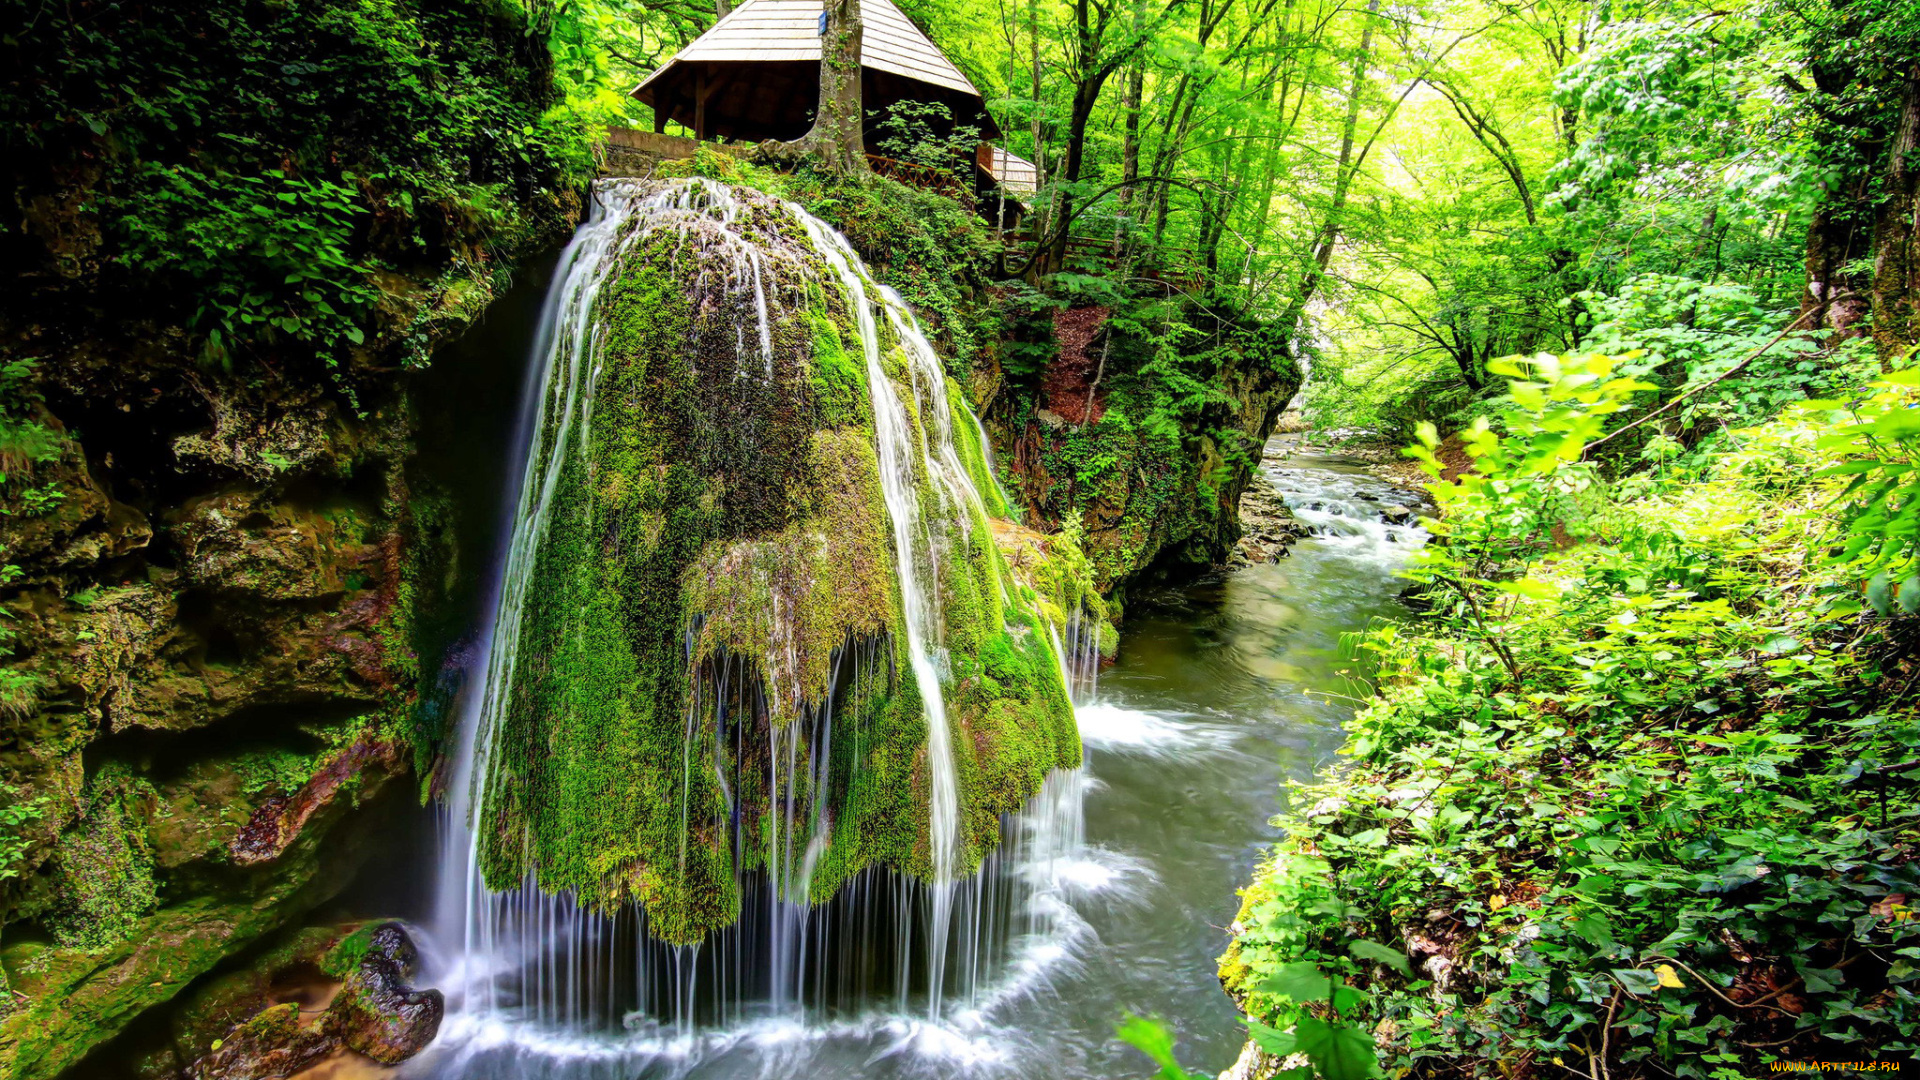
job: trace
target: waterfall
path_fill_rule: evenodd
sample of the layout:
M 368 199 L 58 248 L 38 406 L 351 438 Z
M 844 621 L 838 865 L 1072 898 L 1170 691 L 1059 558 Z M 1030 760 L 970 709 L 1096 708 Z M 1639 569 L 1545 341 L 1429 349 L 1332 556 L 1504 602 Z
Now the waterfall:
M 917 446 L 898 392 L 884 370 L 869 282 L 857 268 L 860 260 L 845 238 L 817 219 L 793 207 L 815 245 L 838 274 L 855 307 L 875 416 L 875 440 L 892 531 L 907 632 L 909 660 L 927 713 L 929 766 L 931 771 L 930 844 L 935 875 L 929 956 L 933 1014 L 938 1016 L 958 845 L 959 793 L 940 675 L 940 626 L 930 579 L 938 573 L 932 538 L 921 522 L 916 475 L 932 475 L 943 493 L 964 492 L 976 508 L 981 500 L 953 456 L 944 370 L 917 328 L 905 335 L 912 387 L 923 425 L 930 416 L 939 424 L 938 457 L 931 453 L 924 425 Z M 911 313 L 893 290 L 879 287 L 887 315 L 897 330 L 913 326 Z
M 990 454 L 984 431 L 963 401 L 949 398 L 945 368 L 902 297 L 870 276 L 849 240 L 798 207 L 702 180 L 599 183 L 592 214 L 565 252 L 540 321 L 511 532 L 449 762 L 446 838 L 435 909 L 451 1010 L 444 1040 L 466 1055 L 580 1055 L 585 1040 L 618 1057 L 686 1046 L 773 1016 L 819 1025 L 864 1015 L 973 1016 L 1033 982 L 1077 920 L 1061 898 L 1057 868 L 1080 841 L 1081 770 L 1059 761 L 1024 811 L 1002 818 L 1000 847 L 983 851 L 963 833 L 967 806 L 954 739 L 951 603 L 971 604 L 983 621 L 971 634 L 1025 634 L 1006 620 L 1012 588 L 987 537 L 978 555 L 987 509 L 954 436 L 957 422 Z M 743 583 L 806 576 L 781 559 L 841 537 L 802 535 L 784 548 L 759 536 L 706 545 L 686 573 L 705 572 L 702 596 L 734 604 L 722 619 L 693 611 L 675 647 L 687 674 L 670 773 L 679 848 L 640 870 L 684 893 L 696 879 L 689 837 L 730 836 L 731 849 L 699 841 L 732 869 L 736 920 L 685 945 L 662 944 L 639 892 L 586 894 L 542 880 L 526 808 L 532 764 L 512 759 L 501 742 L 529 709 L 526 678 L 551 678 L 552 655 L 526 656 L 530 634 L 555 602 L 553 537 L 582 521 L 581 492 L 596 506 L 609 484 L 595 463 L 621 435 L 595 426 L 608 393 L 638 401 L 613 358 L 618 336 L 605 314 L 617 281 L 648 259 L 688 271 L 694 317 L 724 324 L 732 361 L 722 373 L 688 343 L 702 390 L 727 396 L 747 424 L 755 402 L 786 402 L 796 384 L 787 331 L 813 285 L 838 288 L 859 340 L 898 632 L 851 634 L 824 656 L 809 651 L 810 616 L 781 591 L 761 596 Z M 838 892 L 823 904 L 815 884 L 834 862 L 842 809 L 829 796 L 853 790 L 880 735 L 864 719 L 876 700 L 905 691 L 894 679 L 901 659 L 924 715 L 926 882 L 877 864 L 834 870 Z M 1076 612 L 1064 645 L 1033 644 L 1075 701 L 1099 664 Z M 965 557 L 985 566 L 977 582 L 955 579 Z M 782 214 L 805 238 L 805 247 L 781 229 Z M 523 880 L 498 880 L 503 857 Z

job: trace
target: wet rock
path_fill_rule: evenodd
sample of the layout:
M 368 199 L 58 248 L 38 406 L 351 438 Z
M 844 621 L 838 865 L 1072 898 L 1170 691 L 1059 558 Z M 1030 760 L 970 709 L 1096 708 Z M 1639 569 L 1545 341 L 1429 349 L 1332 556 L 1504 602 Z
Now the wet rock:
M 1410 523 L 1415 515 L 1411 509 L 1401 505 L 1390 505 L 1383 508 L 1381 512 L 1381 519 L 1385 524 L 1398 525 Z
M 437 989 L 416 990 L 409 986 L 419 954 L 406 930 L 398 923 L 383 923 L 359 930 L 336 946 L 322 962 L 322 968 L 338 957 L 357 959 L 330 1005 L 316 1015 L 305 1015 L 295 1001 L 275 1004 L 235 1027 L 186 1071 L 191 1080 L 251 1080 L 292 1075 L 342 1050 L 352 1050 L 388 1066 L 408 1060 L 434 1039 L 444 1014 L 444 998 Z
M 1257 474 L 1239 501 L 1242 536 L 1227 563 L 1228 569 L 1238 569 L 1249 565 L 1272 563 L 1289 556 L 1289 545 L 1309 533 L 1309 529 L 1294 518 L 1284 499 L 1264 476 Z
M 298 1004 L 290 1002 L 268 1008 L 243 1024 L 217 1043 L 218 1048 L 192 1066 L 187 1074 L 193 1080 L 256 1080 L 267 1077 L 286 1077 L 305 1070 L 337 1050 L 339 1043 L 322 1025 L 302 1025 Z
M 348 513 L 314 514 L 295 511 L 257 492 L 232 492 L 194 501 L 171 521 L 170 535 L 183 556 L 182 569 L 187 582 L 267 600 L 312 600 L 344 592 L 347 575 L 362 571 L 369 556 L 360 540 L 367 523 Z
M 301 788 L 289 795 L 274 795 L 261 804 L 229 843 L 229 853 L 238 866 L 276 859 L 299 835 L 309 818 L 332 803 L 336 795 L 351 785 L 369 765 L 377 764 L 385 770 L 397 772 L 403 763 L 402 748 L 396 744 L 365 736 L 333 755 Z
M 383 1064 L 398 1064 L 423 1050 L 436 1035 L 444 1014 L 444 997 L 438 989 L 415 990 L 408 985 L 417 964 L 417 951 L 410 937 L 398 924 L 388 923 L 374 929 L 365 955 L 328 1010 L 328 1024 L 337 1032 L 345 1046 Z

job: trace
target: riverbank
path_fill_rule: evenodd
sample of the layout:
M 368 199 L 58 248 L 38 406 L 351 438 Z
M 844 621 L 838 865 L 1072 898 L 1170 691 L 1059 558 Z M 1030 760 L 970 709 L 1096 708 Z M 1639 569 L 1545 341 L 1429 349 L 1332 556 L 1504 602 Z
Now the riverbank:
M 1361 695 L 1371 702 L 1346 725 L 1345 766 L 1289 791 L 1276 844 L 1246 890 L 1220 977 L 1251 1018 L 1270 1025 L 1282 1053 L 1295 1023 L 1329 1016 L 1325 1003 L 1292 1000 L 1281 971 L 1306 962 L 1367 992 L 1348 1000 L 1342 1019 L 1372 1033 L 1384 1068 L 1455 1074 L 1714 1077 L 1783 1060 L 1911 1053 L 1919 936 L 1908 914 L 1920 820 L 1900 770 L 1920 729 L 1907 689 L 1920 670 L 1908 617 L 1863 614 L 1845 575 L 1809 555 L 1835 544 L 1835 481 L 1814 478 L 1835 456 L 1815 445 L 1826 421 L 1803 417 L 1744 432 L 1738 443 L 1607 486 L 1591 479 L 1578 500 L 1527 503 L 1528 479 L 1503 473 L 1447 507 L 1451 560 L 1482 553 L 1493 522 L 1521 517 L 1568 539 L 1498 567 L 1498 585 L 1467 583 L 1477 608 L 1440 605 L 1421 625 L 1375 628 L 1360 645 L 1374 670 Z M 1412 961 L 1409 973 L 1353 955 L 1352 942 L 1385 941 Z M 1234 1076 L 1269 1075 L 1279 1055 L 1258 1052 Z

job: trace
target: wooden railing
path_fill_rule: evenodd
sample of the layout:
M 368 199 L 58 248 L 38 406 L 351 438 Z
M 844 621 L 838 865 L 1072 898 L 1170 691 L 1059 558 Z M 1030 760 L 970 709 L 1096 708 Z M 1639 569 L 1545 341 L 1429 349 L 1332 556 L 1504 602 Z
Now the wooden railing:
M 866 157 L 869 167 L 875 174 L 885 176 L 900 182 L 942 194 L 954 199 L 971 213 L 976 207 L 975 196 L 970 184 L 951 171 L 932 168 L 921 164 L 901 161 L 869 153 Z
M 1146 282 L 1157 283 L 1173 290 L 1197 296 L 1206 289 L 1206 273 L 1198 263 L 1196 253 L 1189 251 L 1169 251 L 1163 253 L 1163 261 L 1156 263 L 1135 260 L 1129 271 L 1129 277 L 1135 283 Z M 1112 237 L 1075 236 L 1069 236 L 1066 246 L 1066 264 L 1079 263 L 1110 272 L 1118 269 L 1122 260 Z M 1009 262 L 1015 261 L 1011 252 L 1020 253 L 1020 261 L 1033 252 L 1036 238 L 1029 233 L 1008 237 L 1011 249 Z M 1052 265 L 1051 251 L 1042 250 L 1035 262 L 1037 273 L 1045 275 L 1068 267 Z

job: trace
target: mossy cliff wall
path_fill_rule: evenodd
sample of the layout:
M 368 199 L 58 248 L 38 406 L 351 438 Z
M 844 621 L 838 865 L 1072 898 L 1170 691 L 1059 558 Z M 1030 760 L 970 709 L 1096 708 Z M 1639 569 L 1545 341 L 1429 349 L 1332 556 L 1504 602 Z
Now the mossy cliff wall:
M 56 6 L 13 4 L 0 13 L 0 92 L 9 219 L 0 232 L 0 609 L 0 1077 L 51 1078 L 144 1012 L 338 890 L 375 794 L 415 762 L 416 610 L 433 599 L 443 538 L 432 498 L 409 483 L 410 421 L 403 369 L 465 326 L 500 287 L 515 254 L 559 239 L 578 205 L 551 146 L 496 147 L 478 131 L 535 126 L 552 101 L 543 43 L 503 7 L 487 2 L 117 4 L 82 0 Z
M 634 204 L 594 306 L 595 345 L 578 378 L 553 377 L 531 476 L 554 476 L 513 651 L 511 682 L 492 722 L 478 822 L 483 870 L 495 889 L 528 878 L 598 909 L 638 901 L 655 937 L 690 942 L 738 919 L 744 873 L 765 870 L 789 897 L 823 900 L 854 872 L 876 862 L 923 878 L 932 876 L 928 711 L 911 672 L 894 530 L 876 452 L 875 405 L 859 308 L 789 205 L 755 191 L 699 180 L 613 182 L 599 194 Z M 873 323 L 882 371 L 908 414 L 917 540 L 931 559 L 943 695 L 959 792 L 959 871 L 971 870 L 998 839 L 1000 815 L 1019 809 L 1051 769 L 1078 766 L 1080 744 L 1036 593 L 1007 574 L 985 508 L 965 479 L 987 475 L 977 438 L 954 440 L 957 470 L 927 466 L 945 440 L 899 334 L 876 304 Z
M 1010 317 L 999 389 L 988 412 L 1018 499 L 1032 508 L 1035 524 L 1054 528 L 1076 519 L 1101 588 L 1122 590 L 1133 581 L 1190 576 L 1224 564 L 1240 536 L 1239 503 L 1278 417 L 1300 386 L 1301 376 L 1285 342 L 1255 318 L 1174 299 L 1132 296 L 1109 306 L 1041 310 L 1025 318 Z

